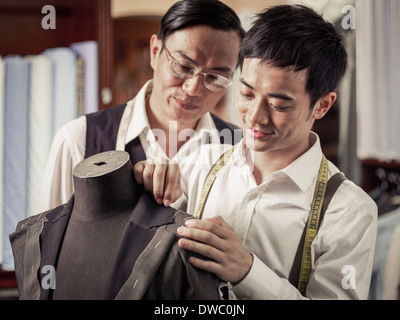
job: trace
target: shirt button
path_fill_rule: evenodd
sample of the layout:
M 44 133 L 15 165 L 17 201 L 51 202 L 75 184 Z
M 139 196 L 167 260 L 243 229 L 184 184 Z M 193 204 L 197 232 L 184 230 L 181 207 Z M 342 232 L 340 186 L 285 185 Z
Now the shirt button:
M 255 200 L 257 198 L 257 194 L 253 193 L 254 194 L 250 194 L 249 197 L 250 200 Z

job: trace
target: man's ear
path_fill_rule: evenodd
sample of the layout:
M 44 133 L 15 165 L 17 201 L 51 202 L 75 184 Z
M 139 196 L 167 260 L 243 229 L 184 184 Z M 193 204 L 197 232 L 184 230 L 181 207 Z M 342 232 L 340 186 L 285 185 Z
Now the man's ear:
M 159 52 L 161 52 L 162 46 L 162 42 L 155 33 L 151 36 L 150 43 L 150 64 L 154 71 L 156 64 Z
M 329 92 L 319 100 L 318 101 L 315 106 L 314 109 L 313 116 L 315 120 L 320 119 L 324 117 L 326 113 L 327 113 L 335 101 L 338 95 L 334 92 Z

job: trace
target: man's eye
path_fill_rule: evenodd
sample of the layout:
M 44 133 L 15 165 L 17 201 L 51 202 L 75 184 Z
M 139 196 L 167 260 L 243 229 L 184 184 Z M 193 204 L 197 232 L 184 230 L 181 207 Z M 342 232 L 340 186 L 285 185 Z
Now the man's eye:
M 271 107 L 277 111 L 282 112 L 284 112 L 288 110 L 289 108 L 290 107 L 280 106 L 275 106 L 274 104 L 270 104 Z
M 218 75 L 209 73 L 207 76 L 208 78 L 208 80 L 213 81 L 215 81 L 219 79 L 219 76 Z
M 194 71 L 193 72 L 193 67 L 191 66 L 186 65 L 178 63 L 177 65 L 178 65 L 180 71 L 186 73 L 193 73 Z
M 249 94 L 244 93 L 240 91 L 240 94 L 243 98 L 249 100 L 247 99 L 251 99 L 251 95 Z

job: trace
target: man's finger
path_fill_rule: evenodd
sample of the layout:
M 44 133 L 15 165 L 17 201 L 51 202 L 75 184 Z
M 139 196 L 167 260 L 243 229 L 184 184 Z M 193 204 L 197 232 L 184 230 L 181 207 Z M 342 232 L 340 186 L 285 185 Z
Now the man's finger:
M 161 204 L 163 202 L 164 194 L 164 186 L 166 179 L 165 177 L 167 172 L 167 164 L 161 163 L 163 164 L 156 164 L 154 169 L 153 178 L 153 190 L 154 196 L 157 202 L 157 203 Z
M 211 218 L 206 218 L 205 220 L 214 222 L 215 223 L 222 227 L 231 231 L 235 231 L 234 230 L 221 216 L 215 216 Z
M 179 165 L 176 163 L 170 162 L 167 168 L 167 172 L 166 172 L 164 184 L 165 184 L 164 191 L 164 196 L 163 201 L 166 206 L 168 206 L 173 202 L 174 202 L 180 198 L 182 194 L 181 183 L 181 178 Z
M 217 262 L 221 260 L 221 251 L 210 245 L 184 238 L 180 238 L 178 242 L 178 245 L 182 248 L 189 251 L 200 255 Z
M 143 171 L 143 176 L 142 174 L 143 180 L 143 182 L 145 190 L 152 192 L 153 190 L 153 175 L 155 166 L 154 163 L 147 161 Z
M 145 183 L 143 181 L 143 173 L 145 166 L 145 161 L 141 161 L 137 163 L 136 163 L 133 169 L 134 176 L 137 183 L 141 184 Z
M 199 220 L 201 219 L 189 219 L 185 221 L 185 226 L 191 229 L 196 229 L 206 231 L 222 239 L 225 239 L 229 237 L 232 230 L 228 224 L 228 228 L 227 228 L 214 221 L 211 219 Z M 197 240 L 205 242 L 204 241 L 206 240 L 194 239 Z
M 183 237 L 197 241 L 189 244 L 195 246 L 197 242 L 203 244 L 208 245 L 221 251 L 225 250 L 223 238 L 219 236 L 215 233 L 211 231 L 202 229 L 197 229 L 195 228 L 182 226 L 177 229 L 178 234 Z M 207 257 L 212 258 L 217 258 L 214 256 L 212 257 L 207 255 Z M 202 254 L 205 252 L 197 252 Z M 187 248 L 190 250 L 192 248 Z M 202 248 L 203 250 L 206 248 Z
M 199 269 L 216 274 L 221 280 L 226 281 L 228 280 L 224 277 L 223 267 L 222 269 L 221 265 L 216 262 L 212 260 L 205 260 L 194 256 L 190 256 L 188 260 L 190 264 Z

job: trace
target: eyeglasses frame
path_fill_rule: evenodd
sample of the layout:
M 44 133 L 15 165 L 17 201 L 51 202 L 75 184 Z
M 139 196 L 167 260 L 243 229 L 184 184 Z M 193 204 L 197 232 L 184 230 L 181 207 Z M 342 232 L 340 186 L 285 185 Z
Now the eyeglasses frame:
M 204 87 L 211 91 L 216 92 L 218 92 L 228 88 L 232 83 L 232 80 L 216 73 L 210 72 L 204 72 L 200 71 L 199 67 L 189 62 L 185 62 L 185 64 L 193 68 L 194 72 L 193 75 L 189 76 L 184 76 L 184 77 L 177 75 L 172 66 L 172 63 L 176 63 L 180 65 L 182 65 L 182 63 L 180 62 L 172 56 L 170 52 L 164 44 L 163 47 L 165 49 L 167 60 L 169 64 L 174 75 L 181 79 L 188 79 L 193 78 L 200 74 L 203 75 L 203 83 Z M 220 90 L 213 90 L 207 87 L 204 80 L 207 75 L 212 75 L 220 77 L 226 80 L 228 84 L 223 88 Z

